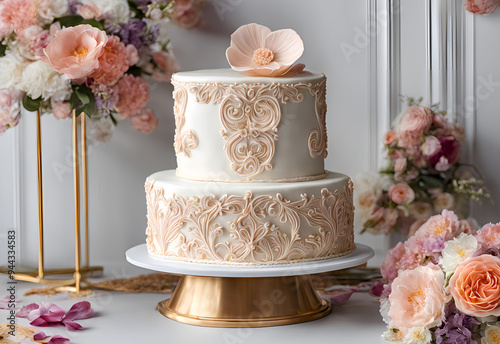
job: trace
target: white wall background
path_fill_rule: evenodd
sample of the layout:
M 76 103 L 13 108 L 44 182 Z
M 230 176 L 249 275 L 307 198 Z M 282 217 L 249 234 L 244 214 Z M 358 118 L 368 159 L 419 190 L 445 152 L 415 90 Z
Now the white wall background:
M 207 0 L 203 26 L 193 31 L 184 31 L 172 26 L 170 34 L 178 61 L 183 70 L 228 67 L 225 56 L 230 34 L 241 25 L 256 21 L 273 29 L 293 28 L 301 35 L 306 49 L 301 61 L 311 70 L 323 72 L 328 78 L 327 102 L 328 110 L 329 155 L 326 161 L 327 168 L 354 176 L 370 167 L 370 149 L 369 58 L 367 30 L 369 0 L 316 0 L 307 2 L 295 0 Z M 151 83 L 152 97 L 150 104 L 160 118 L 160 124 L 152 135 L 141 134 L 131 127 L 129 122 L 120 123 L 111 142 L 94 144 L 89 150 L 89 189 L 91 256 L 91 264 L 104 264 L 110 261 L 123 260 L 126 249 L 145 241 L 146 209 L 143 185 L 146 177 L 156 171 L 176 168 L 173 146 L 174 123 L 170 85 Z M 5 252 L 5 232 L 13 227 L 18 231 L 18 262 L 34 266 L 36 262 L 38 224 L 37 219 L 35 116 L 26 113 L 18 127 L 0 137 L 0 252 Z M 74 223 L 71 163 L 71 120 L 58 121 L 46 115 L 43 120 L 45 222 L 46 236 L 46 267 L 70 266 L 73 262 Z M 474 156 L 498 202 L 500 202 L 500 179 L 498 172 L 500 157 L 498 131 L 500 127 L 498 85 L 494 84 L 491 95 L 477 103 L 477 138 Z M 494 44 L 494 35 L 500 28 L 500 13 L 476 20 L 476 63 L 477 75 L 500 81 L 500 44 Z M 422 81 L 421 69 L 423 65 L 417 49 L 411 54 L 412 45 L 405 40 L 406 47 L 402 62 L 405 78 L 401 85 L 411 94 L 421 89 Z M 376 249 L 378 255 L 371 264 L 379 264 L 384 256 L 384 238 L 365 234 L 357 236 L 356 241 L 369 244 Z M 487 204 L 474 210 L 480 223 L 500 220 L 498 206 Z M 405 0 L 410 14 L 421 8 L 416 0 Z M 14 154 L 18 134 L 21 139 L 20 155 Z M 414 31 L 417 42 L 422 40 L 421 31 Z M 402 19 L 414 20 L 415 16 L 407 16 L 402 12 Z M 0 253 L 0 264 L 5 263 L 6 257 Z M 16 212 L 18 201 L 20 212 Z

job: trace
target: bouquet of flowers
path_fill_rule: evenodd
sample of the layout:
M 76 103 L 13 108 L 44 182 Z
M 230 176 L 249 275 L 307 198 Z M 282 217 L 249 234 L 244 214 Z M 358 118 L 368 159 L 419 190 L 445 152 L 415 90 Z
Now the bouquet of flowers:
M 117 123 L 117 113 L 123 119 L 131 118 L 132 125 L 141 132 L 149 133 L 156 127 L 158 120 L 152 110 L 145 107 L 150 97 L 149 87 L 144 77 L 149 76 L 158 81 L 169 80 L 172 73 L 178 70 L 167 33 L 167 25 L 169 21 L 189 30 L 200 23 L 200 11 L 202 0 L 80 0 L 1 0 L 0 5 L 0 133 L 18 124 L 22 104 L 27 110 L 53 114 L 59 119 L 66 118 L 74 110 L 111 127 L 111 122 Z
M 356 185 L 358 191 L 356 198 L 358 217 L 366 231 L 376 234 L 387 234 L 396 229 L 406 235 L 412 235 L 431 215 L 440 213 L 443 209 L 452 209 L 462 218 L 468 217 L 468 200 L 480 201 L 490 196 L 478 171 L 472 166 L 459 163 L 462 148 L 460 143 L 465 137 L 463 126 L 449 123 L 444 112 L 437 111 L 437 105 L 426 107 L 421 105 L 422 99 L 408 98 L 408 109 L 394 121 L 394 129 L 387 132 L 384 137 L 384 143 L 389 165 L 377 175 L 366 174 L 358 179 Z
M 391 250 L 381 269 L 384 277 L 389 281 L 384 287 L 381 299 L 381 313 L 389 328 L 382 336 L 389 342 L 409 344 L 491 344 L 498 343 L 500 336 L 500 253 L 500 223 L 485 225 L 478 231 L 464 220 L 460 221 L 452 211 L 444 210 L 442 214 L 433 216 L 416 231 L 415 235 Z

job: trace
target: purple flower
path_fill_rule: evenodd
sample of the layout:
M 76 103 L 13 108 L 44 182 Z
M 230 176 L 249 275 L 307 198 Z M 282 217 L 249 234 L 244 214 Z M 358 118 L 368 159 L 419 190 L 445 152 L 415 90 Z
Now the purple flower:
M 153 25 L 148 28 L 146 21 L 141 19 L 133 18 L 126 23 L 121 25 L 121 29 L 117 33 L 120 38 L 125 45 L 132 44 L 139 50 L 143 45 L 149 45 L 153 44 L 157 40 L 159 33 L 159 25 Z
M 88 85 L 91 89 L 94 95 L 97 111 L 98 115 L 99 114 L 109 113 L 115 106 L 119 99 L 118 90 L 116 87 L 109 87 L 102 84 L 88 83 Z
M 433 167 L 440 161 L 441 157 L 445 157 L 450 165 L 453 165 L 458 162 L 461 154 L 461 146 L 458 141 L 451 137 L 443 137 L 438 139 L 441 145 L 441 149 L 429 158 L 429 162 Z
M 475 318 L 462 313 L 455 307 L 454 303 L 450 302 L 445 307 L 445 318 L 441 326 L 435 331 L 436 339 L 436 344 L 477 344 L 477 342 L 474 338 L 480 326 L 480 322 Z

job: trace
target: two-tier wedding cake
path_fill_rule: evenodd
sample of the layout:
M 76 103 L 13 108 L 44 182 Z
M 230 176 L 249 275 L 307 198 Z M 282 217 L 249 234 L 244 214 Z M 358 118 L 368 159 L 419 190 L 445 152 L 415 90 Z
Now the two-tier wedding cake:
M 179 168 L 152 174 L 145 182 L 148 209 L 147 246 L 149 254 L 167 259 L 220 264 L 276 264 L 325 259 L 343 256 L 354 250 L 353 219 L 353 188 L 351 180 L 345 175 L 324 170 L 324 159 L 327 155 L 326 110 L 326 79 L 324 75 L 303 70 L 304 65 L 292 65 L 303 52 L 302 41 L 293 30 L 272 31 L 258 24 L 249 24 L 240 28 L 231 36 L 232 40 L 226 54 L 232 69 L 215 69 L 176 73 L 173 77 L 176 132 L 174 143 Z

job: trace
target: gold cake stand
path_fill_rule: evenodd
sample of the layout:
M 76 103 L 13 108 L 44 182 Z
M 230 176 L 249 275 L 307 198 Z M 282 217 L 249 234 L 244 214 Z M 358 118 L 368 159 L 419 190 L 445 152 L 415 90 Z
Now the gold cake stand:
M 324 317 L 331 312 L 331 304 L 319 296 L 312 284 L 311 274 L 333 271 L 361 265 L 374 256 L 373 250 L 367 246 L 358 244 L 356 249 L 348 255 L 338 258 L 319 261 L 259 266 L 222 265 L 185 262 L 158 258 L 148 254 L 145 243 L 129 249 L 126 253 L 127 260 L 134 265 L 153 270 L 183 275 L 171 297 L 158 303 L 157 310 L 166 317 L 187 324 L 212 327 L 261 327 L 287 325 L 311 321 Z

